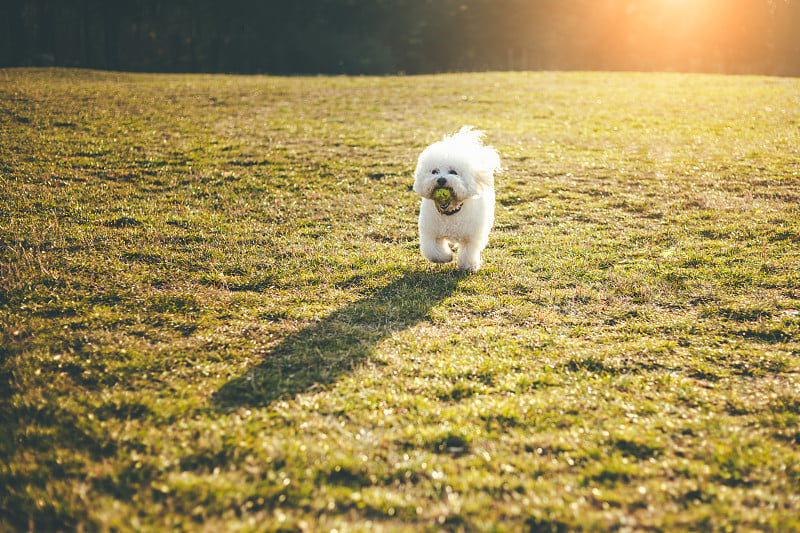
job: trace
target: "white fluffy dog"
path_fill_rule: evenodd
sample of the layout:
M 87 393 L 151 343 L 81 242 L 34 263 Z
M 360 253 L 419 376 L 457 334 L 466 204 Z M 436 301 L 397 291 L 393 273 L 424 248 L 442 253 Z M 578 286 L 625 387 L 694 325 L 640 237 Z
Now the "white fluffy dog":
M 436 263 L 447 263 L 455 258 L 451 246 L 458 244 L 458 269 L 475 272 L 481 267 L 481 253 L 487 244 L 489 233 L 493 225 L 495 196 L 494 187 L 494 175 L 500 168 L 500 158 L 495 149 L 482 143 L 483 132 L 464 126 L 459 132 L 429 146 L 420 154 L 415 173 L 414 191 L 422 197 L 419 222 L 421 253 L 429 261 Z

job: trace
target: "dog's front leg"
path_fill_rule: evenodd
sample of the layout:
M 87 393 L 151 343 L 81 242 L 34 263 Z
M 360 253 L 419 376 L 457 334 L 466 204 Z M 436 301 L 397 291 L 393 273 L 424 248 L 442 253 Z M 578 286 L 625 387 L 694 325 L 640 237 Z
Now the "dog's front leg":
M 421 239 L 421 252 L 424 258 L 433 263 L 447 263 L 453 260 L 453 253 L 446 239 L 441 238 L 437 239 L 430 238 L 426 239 Z

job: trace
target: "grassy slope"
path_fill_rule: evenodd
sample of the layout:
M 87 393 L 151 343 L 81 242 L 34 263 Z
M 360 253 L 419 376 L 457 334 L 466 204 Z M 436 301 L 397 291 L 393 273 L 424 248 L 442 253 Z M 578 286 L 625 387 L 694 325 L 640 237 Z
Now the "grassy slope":
M 584 528 L 800 529 L 800 276 L 800 80 L 686 75 L 571 73 L 479 74 L 389 78 L 299 78 L 123 75 L 61 70 L 0 70 L 0 517 L 0 529 L 222 527 L 265 529 L 433 528 L 562 531 Z M 423 146 L 466 123 L 486 129 L 508 168 L 498 180 L 498 218 L 482 272 L 472 277 L 425 264 L 417 254 L 416 199 L 409 188 L 415 158 Z

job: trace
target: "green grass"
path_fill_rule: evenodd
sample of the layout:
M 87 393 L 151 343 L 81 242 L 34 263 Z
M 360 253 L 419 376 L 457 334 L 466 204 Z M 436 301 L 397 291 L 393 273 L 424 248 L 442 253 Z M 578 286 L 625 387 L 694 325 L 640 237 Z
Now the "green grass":
M 798 530 L 800 523 L 800 80 L 759 77 L 605 73 L 502 73 L 370 78 L 131 75 L 67 70 L 0 70 L 0 530 L 451 530 L 455 531 L 694 530 Z M 498 221 L 478 275 L 426 264 L 419 255 L 412 170 L 421 148 L 464 124 L 485 128 L 507 167 L 498 178 Z

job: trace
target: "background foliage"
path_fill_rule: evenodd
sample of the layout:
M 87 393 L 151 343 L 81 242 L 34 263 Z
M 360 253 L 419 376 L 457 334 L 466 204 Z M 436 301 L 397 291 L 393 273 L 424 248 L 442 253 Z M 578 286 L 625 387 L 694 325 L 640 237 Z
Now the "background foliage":
M 193 72 L 382 74 L 488 70 L 663 70 L 800 75 L 800 41 L 796 37 L 800 16 L 800 2 L 793 0 L 614 0 L 599 2 L 588 0 L 311 0 L 301 1 L 200 0 L 104 2 L 99 0 L 9 0 L 4 2 L 0 40 L 0 66 L 40 65 L 78 66 L 119 70 Z

